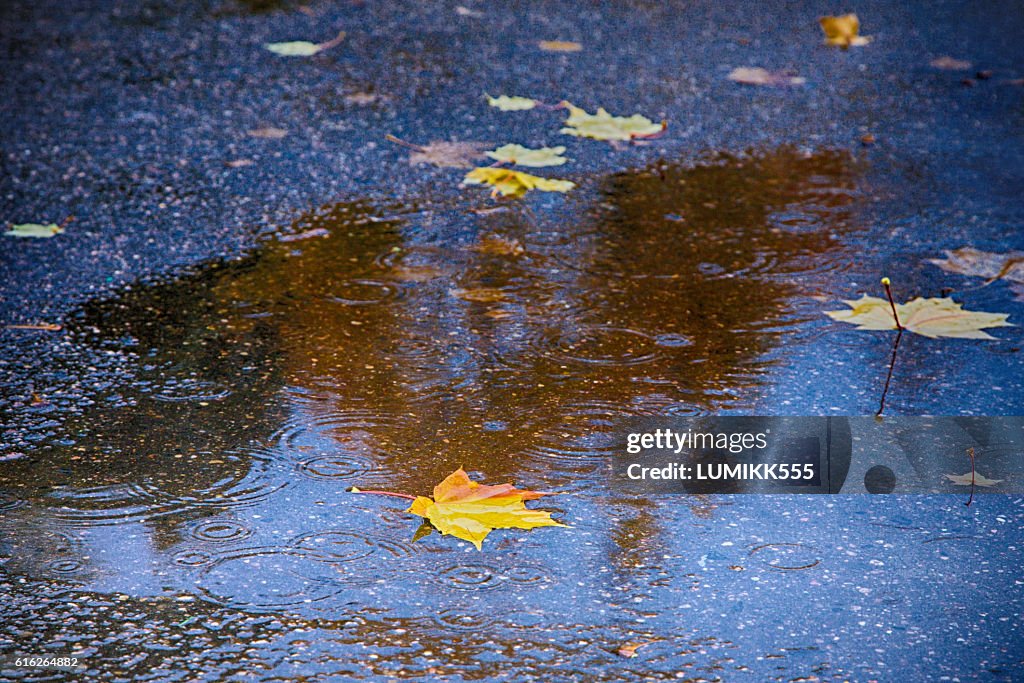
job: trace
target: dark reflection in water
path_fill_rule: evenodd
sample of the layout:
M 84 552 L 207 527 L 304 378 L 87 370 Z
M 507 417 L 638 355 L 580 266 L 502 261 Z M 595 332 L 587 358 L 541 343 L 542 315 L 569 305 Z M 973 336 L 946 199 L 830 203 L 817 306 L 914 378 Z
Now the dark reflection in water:
M 370 604 L 386 619 L 423 620 L 447 634 L 487 627 L 529 628 L 557 610 L 566 625 L 649 620 L 640 604 L 692 577 L 688 556 L 669 529 L 707 516 L 620 501 L 614 511 L 602 505 L 613 429 L 624 417 L 750 409 L 776 349 L 808 317 L 800 309 L 826 276 L 853 261 L 842 239 L 854 226 L 849 214 L 856 195 L 854 169 L 845 153 L 781 151 L 747 158 L 720 157 L 694 169 L 664 164 L 612 177 L 602 185 L 600 203 L 572 226 L 543 224 L 516 209 L 463 216 L 344 202 L 296 220 L 297 239 L 272 243 L 244 261 L 211 267 L 173 283 L 139 287 L 83 310 L 73 332 L 81 342 L 136 355 L 137 375 L 115 399 L 64 425 L 67 444 L 6 465 L 0 476 L 0 525 L 13 540 L 7 568 L 41 577 L 66 576 L 94 589 L 146 595 L 193 593 L 214 604 L 246 610 L 328 615 Z M 554 501 L 578 527 L 573 533 L 494 534 L 491 554 L 467 555 L 449 539 L 409 543 L 416 525 L 390 505 L 342 493 L 351 483 L 421 493 L 460 464 L 484 477 L 580 493 Z M 614 618 L 587 611 L 615 604 Z M 499 607 L 516 594 L 516 614 Z M 43 556 L 61 564 L 43 568 Z

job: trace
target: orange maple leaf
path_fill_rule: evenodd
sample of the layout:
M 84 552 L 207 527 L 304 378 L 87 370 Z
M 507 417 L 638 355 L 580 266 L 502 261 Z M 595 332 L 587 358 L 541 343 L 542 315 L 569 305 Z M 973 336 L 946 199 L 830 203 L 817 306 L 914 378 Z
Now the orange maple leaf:
M 486 485 L 470 480 L 464 469 L 459 468 L 434 488 L 434 498 L 417 496 L 407 512 L 424 517 L 442 534 L 449 534 L 471 542 L 480 550 L 484 539 L 491 530 L 498 528 L 514 528 L 529 529 L 547 526 L 567 526 L 552 519 L 550 511 L 526 509 L 525 501 L 537 499 L 550 493 L 516 489 L 512 484 Z

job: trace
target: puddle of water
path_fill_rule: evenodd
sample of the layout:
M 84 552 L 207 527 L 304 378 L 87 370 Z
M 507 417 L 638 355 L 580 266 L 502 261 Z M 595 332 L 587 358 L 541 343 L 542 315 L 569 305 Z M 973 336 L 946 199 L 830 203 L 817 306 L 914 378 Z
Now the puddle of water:
M 615 670 L 625 681 L 635 674 L 614 653 L 626 640 L 668 639 L 681 647 L 651 645 L 645 669 L 717 676 L 759 665 L 730 658 L 735 644 L 680 627 L 679 613 L 692 613 L 731 633 L 744 604 L 754 603 L 752 580 L 800 587 L 828 575 L 832 542 L 787 527 L 781 509 L 764 512 L 762 538 L 722 543 L 747 512 L 700 498 L 609 502 L 607 461 L 614 427 L 629 416 L 750 410 L 789 340 L 809 319 L 807 299 L 854 261 L 856 173 L 845 153 L 808 154 L 785 149 L 751 158 L 722 158 L 693 169 L 666 164 L 609 178 L 598 203 L 570 228 L 513 211 L 461 216 L 342 203 L 303 217 L 293 227 L 306 238 L 272 243 L 244 261 L 212 266 L 176 282 L 132 288 L 119 299 L 88 305 L 72 328 L 76 339 L 101 350 L 131 354 L 134 377 L 113 379 L 114 401 L 101 401 L 64 425 L 58 444 L 6 465 L 0 474 L 0 505 L 7 571 L 36 579 L 64 579 L 83 589 L 162 598 L 191 593 L 216 609 L 316 622 L 353 620 L 356 638 L 331 629 L 315 638 L 309 661 L 350 661 L 354 645 L 390 650 L 387 659 L 365 665 L 373 675 L 392 675 L 393 669 L 455 673 L 506 662 L 505 644 L 514 642 L 517 671 L 571 678 L 575 667 Z M 484 478 L 573 493 L 550 502 L 575 528 L 492 535 L 484 555 L 437 535 L 412 544 L 416 523 L 391 501 L 344 494 L 349 485 L 422 493 L 459 465 Z M 723 531 L 715 525 L 719 513 L 735 520 Z M 710 542 L 723 545 L 718 552 L 697 551 Z M 445 643 L 462 637 L 458 653 Z

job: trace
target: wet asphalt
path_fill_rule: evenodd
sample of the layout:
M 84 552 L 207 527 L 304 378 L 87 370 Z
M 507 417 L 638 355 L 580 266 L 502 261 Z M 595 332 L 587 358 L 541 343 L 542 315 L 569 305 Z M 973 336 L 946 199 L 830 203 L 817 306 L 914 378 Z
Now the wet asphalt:
M 556 173 L 580 185 L 571 195 L 528 197 L 529 211 L 575 220 L 602 205 L 609 177 L 666 160 L 683 167 L 789 147 L 804 153 L 836 149 L 856 160 L 861 176 L 858 221 L 874 230 L 860 267 L 836 276 L 835 292 L 872 291 L 881 273 L 908 289 L 935 296 L 951 281 L 920 262 L 966 244 L 993 251 L 1024 250 L 1024 84 L 1024 14 L 1016 2 L 831 3 L 519 2 L 244 2 L 233 0 L 57 3 L 10 0 L 0 9 L 0 223 L 69 221 L 65 233 L 44 241 L 0 237 L 0 323 L 75 325 L 83 305 L 220 260 L 239 260 L 266 241 L 304 230 L 303 220 L 321 206 L 356 201 L 461 217 L 494 205 L 483 191 L 458 187 L 463 170 L 409 165 L 408 151 L 383 139 L 387 133 L 417 144 L 437 140 L 565 144 L 572 162 Z M 943 607 L 944 561 L 975 562 L 980 549 L 921 544 L 921 563 L 886 552 L 845 560 L 880 572 L 882 588 L 840 583 L 842 591 L 811 602 L 813 615 L 823 621 L 862 598 L 867 618 L 845 620 L 842 635 L 868 648 L 891 642 L 895 670 L 910 672 L 944 668 L 918 620 L 943 621 L 941 642 L 978 667 L 976 677 L 1009 681 L 1021 647 L 1007 627 L 972 623 L 985 656 L 975 662 L 956 621 L 971 608 L 962 597 Z M 60 331 L 2 329 L 0 335 L 2 455 L 16 458 L 52 438 L 64 415 L 78 412 L 135 372 L 131 358 Z M 165 630 L 170 649 L 182 638 L 171 626 L 192 617 L 218 632 L 226 615 L 136 602 L 120 610 L 117 592 L 71 604 L 59 584 L 4 581 L 21 624 L 51 624 L 55 634 L 84 614 L 114 633 L 125 618 L 151 625 L 123 638 L 143 650 L 154 631 Z M 977 360 L 977 368 L 894 402 L 895 412 L 1018 413 L 1024 405 L 1019 332 L 1008 330 L 992 355 L 957 347 L 944 358 Z M 669 121 L 665 137 L 620 149 L 559 134 L 558 112 L 503 113 L 487 106 L 483 93 L 529 96 Z M 781 370 L 767 399 L 775 405 L 862 413 L 869 401 L 815 382 L 806 362 Z M 975 571 L 998 573 L 997 592 L 1020 590 L 1010 573 L 1019 541 L 1019 504 L 1006 501 L 960 524 L 979 539 L 999 528 L 1003 545 Z M 887 549 L 902 543 L 907 520 L 939 530 L 958 500 L 919 514 L 902 501 L 894 515 L 857 503 L 854 522 L 880 527 L 873 542 Z M 822 46 L 818 16 L 856 10 L 871 44 L 845 51 Z M 322 628 L 323 622 L 285 622 L 241 612 L 227 616 L 227 632 L 272 639 L 283 629 Z M 789 88 L 742 86 L 725 77 L 739 66 L 758 66 L 803 76 L 807 84 Z M 270 41 L 328 40 L 344 30 L 342 44 L 310 59 L 279 57 L 261 47 Z M 1020 306 L 996 284 L 976 302 L 1022 319 Z M 1019 617 L 1019 599 L 985 603 L 1002 625 Z M 583 51 L 557 54 L 538 49 L 537 40 L 579 41 Z M 722 625 L 743 617 L 744 604 L 720 595 Z M 837 668 L 848 677 L 884 675 L 886 667 L 863 657 L 860 671 Z M 550 655 L 542 647 L 521 671 L 543 674 Z M 821 532 L 807 542 L 848 553 L 848 545 Z M 757 613 L 783 615 L 788 601 L 780 591 Z M 808 532 L 779 507 L 772 514 L 797 537 Z M 489 666 L 453 670 L 467 676 L 501 672 L 497 653 Z M 946 56 L 971 62 L 962 70 L 935 68 L 931 61 Z M 729 551 L 719 551 L 713 570 L 731 578 Z M 279 140 L 255 137 L 248 132 L 268 126 L 287 131 Z M 744 525 L 761 512 L 740 506 L 729 520 Z M 821 503 L 812 513 L 839 523 L 844 515 Z M 914 590 L 927 609 L 896 607 Z M 370 637 L 354 622 L 350 646 L 361 647 Z M 386 666 L 359 672 L 366 678 L 393 675 Z M 196 670 L 217 670 L 218 662 L 198 661 Z M 623 680 L 643 677 L 639 668 L 621 673 Z M 759 659 L 755 675 L 767 676 L 771 669 Z M 811 652 L 801 672 L 820 663 Z M 394 642 L 375 644 L 385 658 Z M 35 393 L 47 397 L 47 406 L 33 405 Z M 602 650 L 600 666 L 618 661 Z M 562 652 L 574 653 L 569 633 Z M 954 664 L 944 674 L 965 676 Z

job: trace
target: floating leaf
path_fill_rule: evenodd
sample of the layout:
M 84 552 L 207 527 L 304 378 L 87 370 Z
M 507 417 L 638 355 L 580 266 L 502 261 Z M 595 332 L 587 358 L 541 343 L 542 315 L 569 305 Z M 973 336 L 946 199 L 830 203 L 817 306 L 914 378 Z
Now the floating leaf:
M 975 471 L 960 475 L 944 474 L 945 477 L 954 484 L 970 486 L 972 485 L 984 487 L 992 487 L 1002 482 L 1004 480 L 996 480 L 988 478 Z
M 502 111 L 521 111 L 533 109 L 537 106 L 537 101 L 526 97 L 501 95 L 497 97 L 492 97 L 485 94 L 490 106 L 497 108 Z
M 224 164 L 230 168 L 241 168 L 253 165 L 255 163 L 252 159 L 242 158 L 240 159 L 227 160 Z
M 943 56 L 938 58 L 931 60 L 930 64 L 932 67 L 947 70 L 967 70 L 971 68 L 972 64 L 970 61 L 962 60 L 947 56 Z
M 982 251 L 969 247 L 965 247 L 952 251 L 945 251 L 946 259 L 929 259 L 931 263 L 947 271 L 968 276 L 983 277 L 987 279 L 986 285 L 1001 279 L 1014 283 L 1011 287 L 1018 300 L 1024 301 L 1024 252 L 1011 252 L 1003 254 Z
M 25 224 L 13 224 L 9 230 L 3 234 L 7 236 L 21 238 L 51 238 L 58 234 L 63 233 L 64 229 L 60 226 L 54 223 L 46 224 L 27 223 Z
M 314 43 L 307 41 L 295 41 L 268 43 L 264 44 L 264 48 L 278 55 L 292 57 L 306 57 L 315 55 L 323 51 L 336 46 L 344 40 L 346 34 L 343 30 L 332 40 L 322 43 Z
M 860 22 L 856 14 L 850 14 L 839 16 L 826 16 L 819 19 L 820 25 L 825 35 L 825 42 L 830 45 L 837 46 L 845 49 L 851 46 L 863 46 L 870 42 L 872 38 L 859 35 Z
M 526 509 L 525 502 L 551 494 L 517 489 L 510 484 L 494 485 L 484 485 L 470 480 L 464 469 L 460 468 L 434 488 L 434 498 L 417 496 L 407 512 L 426 518 L 441 534 L 452 535 L 474 544 L 478 550 L 482 550 L 482 542 L 491 530 L 499 528 L 530 529 L 549 526 L 567 526 L 552 519 L 550 511 Z
M 806 83 L 806 78 L 768 71 L 759 67 L 736 67 L 728 74 L 728 79 L 741 84 L 767 86 L 794 86 Z
M 898 317 L 904 329 L 930 338 L 940 338 L 995 339 L 983 331 L 984 328 L 1014 326 L 1007 322 L 1008 314 L 997 314 L 962 310 L 962 305 L 948 298 L 915 298 L 907 303 L 895 305 Z M 843 301 L 850 306 L 850 310 L 827 311 L 826 314 L 835 320 L 857 325 L 859 330 L 892 330 L 897 328 L 889 300 L 865 295 L 861 299 Z
M 565 101 L 564 106 L 571 112 L 560 133 L 606 141 L 626 141 L 659 135 L 667 128 L 667 122 L 663 121 L 658 124 L 639 114 L 628 117 L 613 116 L 603 108 L 598 108 L 596 114 L 589 114 L 584 110 Z
M 483 12 L 475 10 L 462 6 L 458 6 L 454 9 L 457 15 L 466 17 L 479 18 L 484 16 Z
M 566 163 L 567 159 L 560 155 L 565 152 L 565 146 L 545 147 L 537 149 L 532 149 L 516 144 L 506 144 L 492 151 L 486 152 L 486 156 L 501 162 L 514 164 L 529 167 L 543 167 L 559 165 Z
M 409 157 L 409 163 L 414 165 L 428 163 L 439 167 L 466 168 L 473 166 L 473 162 L 483 156 L 483 150 L 490 144 L 479 142 L 456 142 L 434 141 L 424 146 L 418 146 Z
M 582 51 L 583 47 L 579 42 L 565 41 L 541 41 L 537 44 L 541 50 L 553 52 L 577 52 Z
M 519 197 L 533 189 L 551 192 L 567 192 L 576 186 L 573 182 L 565 180 L 544 178 L 521 172 L 503 168 L 491 167 L 479 167 L 472 170 L 462 181 L 466 184 L 487 184 L 493 186 L 492 195 L 500 195 L 506 197 Z

